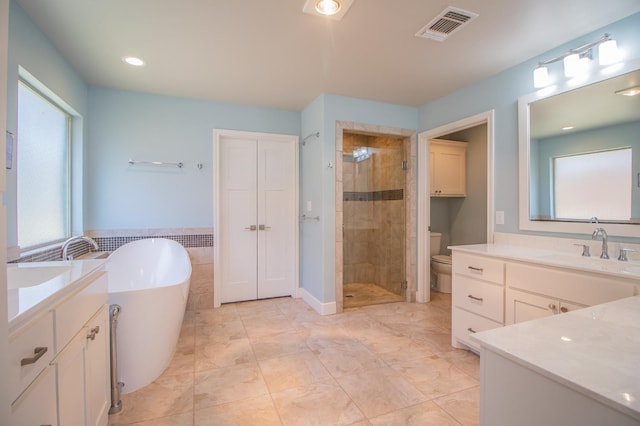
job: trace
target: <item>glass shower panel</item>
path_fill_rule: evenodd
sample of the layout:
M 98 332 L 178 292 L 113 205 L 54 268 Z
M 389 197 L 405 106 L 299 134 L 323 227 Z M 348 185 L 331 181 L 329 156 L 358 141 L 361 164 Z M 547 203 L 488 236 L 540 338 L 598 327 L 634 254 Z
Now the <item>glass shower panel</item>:
M 364 304 L 388 302 L 406 300 L 405 261 L 405 172 L 402 166 L 404 155 L 403 140 L 393 137 L 352 134 L 345 134 L 343 138 L 343 223 L 344 227 L 343 242 L 343 264 L 344 303 L 346 307 Z

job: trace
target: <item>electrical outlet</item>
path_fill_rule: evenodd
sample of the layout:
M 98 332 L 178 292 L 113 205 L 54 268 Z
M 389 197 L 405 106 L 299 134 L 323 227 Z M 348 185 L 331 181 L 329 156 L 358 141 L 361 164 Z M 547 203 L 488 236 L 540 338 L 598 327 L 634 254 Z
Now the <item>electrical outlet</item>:
M 497 225 L 504 225 L 505 221 L 504 211 L 497 211 L 495 212 L 496 218 L 495 216 L 495 221 Z

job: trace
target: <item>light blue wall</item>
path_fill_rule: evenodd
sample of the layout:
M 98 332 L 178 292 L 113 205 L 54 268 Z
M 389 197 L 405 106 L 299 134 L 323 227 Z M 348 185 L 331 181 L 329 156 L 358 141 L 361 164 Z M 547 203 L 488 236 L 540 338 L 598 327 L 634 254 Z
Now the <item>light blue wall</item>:
M 435 101 L 426 104 L 419 109 L 419 130 L 427 130 L 490 110 L 495 110 L 494 181 L 495 209 L 505 211 L 505 225 L 494 225 L 497 232 L 519 233 L 518 214 L 518 131 L 517 108 L 518 97 L 534 92 L 532 77 L 532 73 L 538 62 L 564 53 L 571 49 L 599 38 L 606 32 L 618 41 L 618 45 L 625 53 L 627 59 L 640 58 L 640 13 L 639 13 L 565 44 L 496 75 L 459 90 Z
M 25 69 L 78 113 L 78 120 L 84 123 L 83 132 L 76 132 L 74 143 L 75 153 L 73 163 L 76 168 L 73 178 L 73 196 L 81 199 L 83 190 L 82 166 L 86 136 L 88 100 L 88 86 L 42 32 L 30 19 L 23 10 L 15 1 L 10 1 L 7 85 L 7 131 L 17 134 L 17 107 L 18 73 L 19 65 Z M 19 166 L 19 135 L 17 135 L 14 167 L 6 171 L 7 189 L 4 198 L 4 204 L 7 208 L 7 246 L 17 245 L 17 224 L 16 171 Z M 78 202 L 78 209 L 73 212 L 77 226 L 82 228 L 83 204 Z
M 311 136 L 300 149 L 300 212 L 311 217 L 320 216 L 320 221 L 301 221 L 300 226 L 300 286 L 302 287 L 320 301 L 324 301 L 324 272 L 325 268 L 324 245 L 330 243 L 323 240 L 324 217 L 325 213 L 323 208 L 324 194 L 324 189 L 321 183 L 321 176 L 326 173 L 323 147 L 327 134 L 324 128 L 325 115 L 324 110 L 325 103 L 324 96 L 319 96 L 302 111 L 301 118 L 301 139 L 313 133 L 320 132 L 319 137 Z M 312 203 L 312 211 L 307 210 L 307 201 Z
M 87 213 L 86 228 L 94 230 L 203 227 L 213 227 L 213 132 L 215 128 L 298 135 L 300 131 L 300 113 L 288 111 L 101 88 L 91 88 L 89 112 L 91 119 L 87 157 L 87 183 L 89 190 L 86 195 Z M 138 166 L 128 165 L 128 159 L 185 163 L 183 168 Z M 199 163 L 204 164 L 201 171 L 195 166 Z

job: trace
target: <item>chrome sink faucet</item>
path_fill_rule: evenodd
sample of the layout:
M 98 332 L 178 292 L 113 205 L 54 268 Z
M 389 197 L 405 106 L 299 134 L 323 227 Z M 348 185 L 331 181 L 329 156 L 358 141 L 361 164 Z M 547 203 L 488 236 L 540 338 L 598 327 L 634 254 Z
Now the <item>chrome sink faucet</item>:
M 99 247 L 95 240 L 87 236 L 82 235 L 78 236 L 74 236 L 68 239 L 63 243 L 62 248 L 62 260 L 73 260 L 73 255 L 69 255 L 67 254 L 69 246 L 74 242 L 79 241 L 84 241 L 92 245 L 94 250 L 99 250 Z
M 592 240 L 597 240 L 598 236 L 598 235 L 602 235 L 602 252 L 600 256 L 600 258 L 605 259 L 609 259 L 608 250 L 607 240 L 608 236 L 604 228 L 600 227 L 598 227 L 593 231 L 592 236 Z

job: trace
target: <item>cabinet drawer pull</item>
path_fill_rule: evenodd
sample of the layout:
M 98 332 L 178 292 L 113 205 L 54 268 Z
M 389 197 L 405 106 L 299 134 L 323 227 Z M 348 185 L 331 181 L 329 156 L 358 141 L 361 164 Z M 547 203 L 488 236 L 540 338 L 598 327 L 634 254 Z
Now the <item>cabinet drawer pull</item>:
M 478 332 L 474 330 L 474 329 L 470 327 L 466 329 L 471 333 L 476 333 Z
M 472 271 L 478 272 L 482 273 L 483 272 L 483 268 L 474 267 L 472 266 L 468 266 L 467 268 Z
M 476 297 L 470 294 L 467 297 L 473 300 L 481 302 L 483 301 L 483 298 L 479 297 Z
M 21 366 L 24 366 L 36 363 L 48 350 L 48 348 L 46 347 L 36 347 L 34 350 L 34 356 L 30 358 L 25 358 L 21 359 Z
M 562 306 L 560 309 L 560 310 L 562 313 L 566 313 L 570 310 L 566 307 Z

